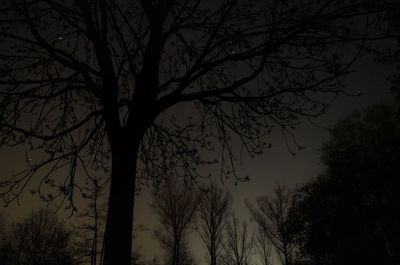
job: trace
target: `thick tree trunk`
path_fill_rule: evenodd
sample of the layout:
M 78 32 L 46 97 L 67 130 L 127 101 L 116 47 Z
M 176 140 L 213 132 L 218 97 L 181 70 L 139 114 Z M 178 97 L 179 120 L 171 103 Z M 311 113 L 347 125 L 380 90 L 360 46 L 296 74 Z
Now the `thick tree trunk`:
M 112 159 L 112 168 L 107 217 L 104 240 L 104 265 L 130 265 L 131 260 L 132 238 L 133 213 L 134 207 L 135 180 L 136 176 L 137 154 L 139 143 L 131 145 L 124 143 L 122 139 L 116 148 L 113 148 Z

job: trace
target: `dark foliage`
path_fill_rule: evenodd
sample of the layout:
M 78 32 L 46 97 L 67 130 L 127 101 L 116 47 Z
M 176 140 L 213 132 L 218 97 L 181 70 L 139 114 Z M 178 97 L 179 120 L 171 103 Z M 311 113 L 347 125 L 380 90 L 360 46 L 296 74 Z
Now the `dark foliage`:
M 396 107 L 382 104 L 370 108 L 364 112 L 354 114 L 337 124 L 331 134 L 331 138 L 323 147 L 322 161 L 326 167 L 326 171 L 317 178 L 304 186 L 299 191 L 300 199 L 291 214 L 291 227 L 296 237 L 304 259 L 313 264 L 335 265 L 344 264 L 400 264 L 400 218 L 398 214 L 400 210 L 399 174 L 400 170 L 400 123 Z

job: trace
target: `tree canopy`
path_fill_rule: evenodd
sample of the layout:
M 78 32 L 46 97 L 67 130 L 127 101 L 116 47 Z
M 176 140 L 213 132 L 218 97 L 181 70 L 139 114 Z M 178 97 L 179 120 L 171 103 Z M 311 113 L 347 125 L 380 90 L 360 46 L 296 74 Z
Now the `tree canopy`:
M 323 147 L 322 161 L 326 167 L 325 172 L 311 182 L 304 185 L 300 190 L 296 207 L 292 210 L 291 225 L 297 236 L 297 240 L 304 258 L 314 264 L 399 264 L 400 236 L 398 211 L 400 211 L 398 185 L 398 173 L 400 169 L 399 153 L 400 149 L 400 125 L 398 113 L 398 107 L 386 104 L 381 104 L 370 108 L 363 112 L 357 112 L 337 124 L 331 133 L 331 138 Z

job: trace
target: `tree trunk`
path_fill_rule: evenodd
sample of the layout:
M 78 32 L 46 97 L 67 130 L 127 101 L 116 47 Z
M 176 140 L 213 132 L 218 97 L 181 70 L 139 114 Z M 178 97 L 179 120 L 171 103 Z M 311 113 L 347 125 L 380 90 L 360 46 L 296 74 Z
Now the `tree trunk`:
M 284 243 L 284 249 L 283 249 L 285 261 L 285 265 L 291 265 L 291 260 L 289 259 L 288 248 L 286 243 Z
M 212 235 L 211 238 L 211 247 L 210 256 L 211 260 L 210 265 L 216 265 L 217 261 L 216 260 L 216 247 L 215 240 L 216 242 L 214 235 Z
M 180 243 L 177 235 L 175 235 L 174 242 L 174 246 L 173 255 L 172 264 L 174 265 L 178 265 L 180 264 L 180 260 L 178 259 L 180 259 L 179 254 Z
M 112 148 L 112 168 L 107 217 L 104 240 L 104 265 L 130 265 L 131 261 L 132 237 L 135 186 L 137 159 L 137 154 L 139 145 L 139 141 L 135 144 L 131 145 L 128 141 L 124 142 L 123 139 L 119 139 L 118 147 Z

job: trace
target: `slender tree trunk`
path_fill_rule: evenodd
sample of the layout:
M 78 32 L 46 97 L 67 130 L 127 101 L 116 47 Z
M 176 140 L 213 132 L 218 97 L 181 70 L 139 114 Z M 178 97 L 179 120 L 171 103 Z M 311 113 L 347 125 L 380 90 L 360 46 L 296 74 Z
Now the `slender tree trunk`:
M 284 251 L 285 265 L 291 265 L 291 260 L 289 259 L 288 248 L 286 242 L 284 245 Z
M 105 232 L 104 265 L 130 265 L 131 260 L 132 238 L 133 213 L 134 207 L 134 198 L 137 160 L 137 156 L 139 141 L 135 144 L 131 144 L 122 137 L 116 147 L 112 148 L 112 169 L 107 218 Z
M 92 242 L 91 257 L 91 264 L 93 265 L 97 265 L 97 257 L 98 253 L 97 253 L 98 233 L 98 213 L 97 209 L 98 193 L 98 185 L 96 181 L 95 186 L 95 190 L 94 199 L 93 204 L 94 202 L 94 209 L 93 207 L 94 213 L 94 233 Z
M 177 236 L 175 236 L 174 243 L 174 248 L 173 261 L 173 265 L 179 265 L 180 261 L 179 252 L 180 243 L 178 239 L 177 241 Z
M 217 261 L 216 260 L 216 244 L 215 240 L 216 241 L 214 236 L 211 236 L 211 249 L 210 253 L 211 259 L 210 265 L 216 265 Z

